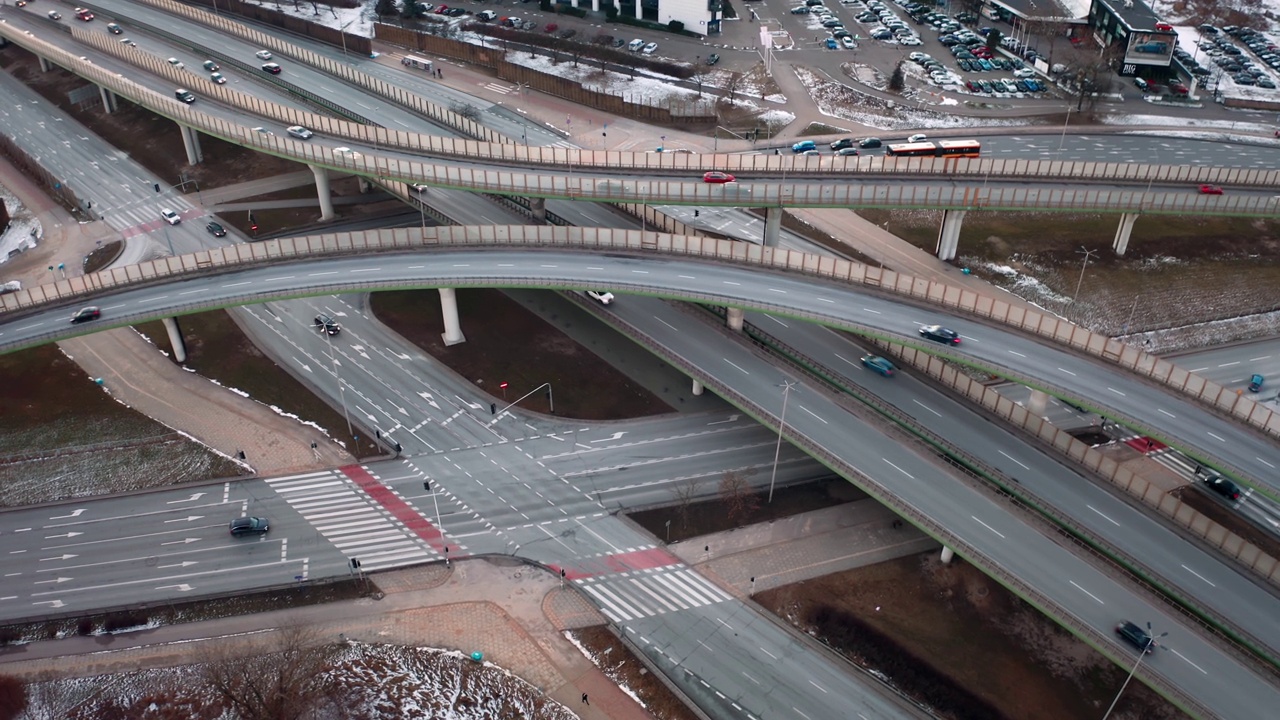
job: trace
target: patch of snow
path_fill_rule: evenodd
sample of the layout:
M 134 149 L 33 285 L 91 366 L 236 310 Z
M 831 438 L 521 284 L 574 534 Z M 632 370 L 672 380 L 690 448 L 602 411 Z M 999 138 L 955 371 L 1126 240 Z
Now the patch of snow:
M 43 235 L 43 229 L 39 221 L 31 211 L 14 195 L 4 186 L 0 185 L 0 198 L 5 204 L 10 216 L 10 223 L 0 236 L 0 265 L 9 260 L 11 256 L 36 247 Z

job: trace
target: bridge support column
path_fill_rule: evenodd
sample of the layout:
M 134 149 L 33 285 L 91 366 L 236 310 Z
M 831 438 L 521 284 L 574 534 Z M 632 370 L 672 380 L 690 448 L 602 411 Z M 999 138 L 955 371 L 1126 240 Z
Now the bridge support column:
M 38 55 L 39 65 L 41 72 L 49 72 L 53 67 L 52 63 L 51 63 L 45 58 Z
M 359 193 L 366 194 L 373 190 L 373 182 L 366 178 L 360 177 L 358 183 Z
M 446 331 L 442 334 L 442 338 L 447 347 L 465 342 L 465 337 L 461 329 L 456 299 L 456 292 L 454 288 L 439 288 L 439 293 L 441 300 L 443 323 Z
M 732 330 L 741 332 L 744 324 L 744 311 L 739 308 L 728 307 L 727 310 L 727 326 Z
M 546 224 L 547 220 L 546 215 L 545 198 L 528 198 L 530 212 L 534 221 L 540 224 Z
M 1047 410 L 1048 394 L 1037 390 L 1032 390 L 1027 407 L 1029 411 L 1037 415 L 1043 416 Z
M 766 209 L 766 215 L 763 245 L 767 247 L 777 247 L 780 239 L 780 233 L 781 225 L 784 209 L 780 207 L 770 207 Z
M 172 347 L 174 358 L 177 362 L 182 363 L 187 360 L 187 355 L 183 338 L 176 318 L 163 318 L 162 321 L 166 329 Z
M 954 556 L 954 552 L 951 548 L 944 546 L 941 553 L 940 559 L 943 564 L 949 564 Z
M 202 160 L 202 152 L 198 138 L 198 133 L 192 128 L 185 126 L 180 126 L 185 150 L 187 155 L 188 164 L 193 165 L 199 164 Z
M 944 261 L 952 260 L 956 257 L 960 230 L 967 211 L 961 210 L 945 210 L 941 227 L 938 235 L 937 252 L 937 257 Z
M 1139 216 L 1137 213 L 1123 213 L 1120 220 L 1113 244 L 1113 248 L 1118 256 L 1123 256 L 1126 252 L 1132 229 Z
M 116 97 L 110 90 L 102 86 L 99 86 L 100 94 L 103 103 L 104 111 L 107 113 L 113 113 L 118 107 Z
M 692 379 L 692 394 L 695 396 L 702 396 L 704 389 L 703 383 L 696 379 Z
M 329 180 L 326 169 L 320 166 L 309 166 L 313 172 L 315 177 L 318 197 L 321 208 L 321 221 L 329 221 L 335 219 L 335 214 L 330 195 L 330 187 Z M 456 307 L 454 315 L 456 320 Z M 443 297 L 443 289 L 441 293 Z

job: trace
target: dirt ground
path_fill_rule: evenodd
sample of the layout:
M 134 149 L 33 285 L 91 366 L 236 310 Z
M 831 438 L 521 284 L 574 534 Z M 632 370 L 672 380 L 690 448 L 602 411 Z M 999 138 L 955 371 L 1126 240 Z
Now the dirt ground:
M 1094 720 L 1102 716 L 1128 674 L 1057 626 L 990 578 L 958 559 L 943 566 L 935 551 L 840 573 L 755 594 L 754 600 L 796 627 L 823 640 L 851 661 L 885 676 L 888 681 L 947 718 L 1007 718 L 1011 720 Z M 1129 684 L 1112 718 L 1136 720 L 1173 720 L 1186 716 L 1140 683 Z
M 467 342 L 445 347 L 441 336 L 444 330 L 438 291 L 383 292 L 372 295 L 371 307 L 378 319 L 493 397 L 493 402 L 501 406 L 548 382 L 552 386 L 555 415 L 586 420 L 614 420 L 674 412 L 670 406 L 552 326 L 494 289 L 458 289 L 456 293 L 461 324 L 466 330 Z M 538 413 L 551 413 L 546 395 L 538 391 L 518 406 Z M 499 386 L 503 381 L 510 385 L 505 394 Z
M 698 716 L 691 710 L 660 680 L 653 675 L 607 627 L 603 625 L 568 631 L 589 653 L 596 665 L 615 683 L 632 691 L 639 699 L 641 704 L 658 720 L 697 720 Z

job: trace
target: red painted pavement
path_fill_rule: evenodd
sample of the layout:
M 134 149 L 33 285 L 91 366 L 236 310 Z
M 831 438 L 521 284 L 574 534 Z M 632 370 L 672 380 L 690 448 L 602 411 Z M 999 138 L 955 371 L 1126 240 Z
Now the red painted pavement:
M 351 465 L 340 468 L 341 472 L 363 489 L 369 496 L 386 509 L 398 520 L 439 552 L 444 553 L 446 541 L 442 533 L 390 489 L 382 484 L 359 465 Z M 462 557 L 455 552 L 454 557 Z
M 1134 449 L 1145 454 L 1146 453 L 1164 450 L 1167 446 L 1159 441 L 1145 437 L 1137 437 L 1125 441 L 1125 443 Z
M 573 568 L 563 567 L 553 564 L 549 565 L 553 571 L 559 572 L 563 569 L 566 579 L 575 580 L 600 575 L 634 571 L 676 564 L 680 562 L 677 558 L 659 547 L 651 549 L 608 556 L 592 559 L 601 561 L 607 566 L 608 572 L 596 571 L 592 568 L 585 567 Z

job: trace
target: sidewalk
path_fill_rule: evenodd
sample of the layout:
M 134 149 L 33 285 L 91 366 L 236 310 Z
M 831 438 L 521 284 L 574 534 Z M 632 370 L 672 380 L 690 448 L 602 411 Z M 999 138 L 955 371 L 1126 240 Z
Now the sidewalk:
M 561 589 L 559 579 L 548 572 L 515 563 L 468 560 L 447 567 L 440 564 L 376 575 L 376 582 L 387 595 L 381 600 L 362 599 L 157 628 L 113 636 L 77 637 L 38 642 L 0 653 L 0 672 L 23 678 L 80 677 L 200 662 L 210 647 L 230 644 L 250 650 L 264 642 L 261 632 L 299 621 L 334 639 L 453 649 L 468 653 L 482 651 L 486 659 L 523 678 L 586 720 L 648 720 L 651 715 L 591 663 L 562 633 L 566 629 L 602 624 L 606 621 L 573 591 Z M 581 705 L 581 694 L 588 693 L 591 705 Z

